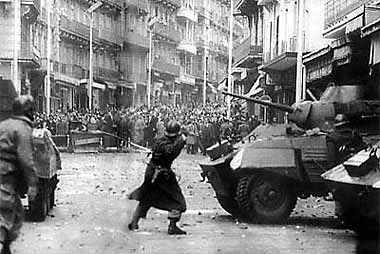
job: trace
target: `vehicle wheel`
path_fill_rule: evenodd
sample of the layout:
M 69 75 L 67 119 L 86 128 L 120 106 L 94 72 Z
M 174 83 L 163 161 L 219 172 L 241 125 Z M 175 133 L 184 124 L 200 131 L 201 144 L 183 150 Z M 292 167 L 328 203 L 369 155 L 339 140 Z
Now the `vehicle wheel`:
M 217 196 L 218 201 L 222 208 L 236 218 L 239 218 L 241 213 L 238 205 L 236 200 L 234 199 L 235 198 L 218 195 Z
M 242 211 L 251 219 L 261 223 L 276 223 L 281 222 L 287 219 L 294 208 L 297 200 L 297 197 L 293 189 L 283 177 L 271 175 L 256 175 L 254 176 L 244 177 L 239 180 L 237 191 L 237 198 L 238 204 Z

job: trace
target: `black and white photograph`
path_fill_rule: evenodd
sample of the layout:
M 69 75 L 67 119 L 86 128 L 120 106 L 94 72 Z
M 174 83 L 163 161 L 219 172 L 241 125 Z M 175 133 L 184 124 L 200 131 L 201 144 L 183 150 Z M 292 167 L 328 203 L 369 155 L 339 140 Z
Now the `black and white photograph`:
M 335 254 L 380 254 L 380 0 L 0 0 L 0 254 Z

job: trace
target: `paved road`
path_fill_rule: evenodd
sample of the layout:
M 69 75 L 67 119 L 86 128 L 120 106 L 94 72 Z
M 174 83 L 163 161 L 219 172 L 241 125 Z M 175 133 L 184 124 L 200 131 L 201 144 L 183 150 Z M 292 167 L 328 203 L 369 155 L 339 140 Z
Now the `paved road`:
M 214 197 L 214 193 L 209 184 L 200 182 L 200 170 L 196 163 L 203 157 L 183 154 L 173 166 L 182 176 L 181 184 L 188 204 L 188 211 L 183 217 L 181 226 L 189 233 L 185 236 L 170 236 L 166 234 L 167 226 L 166 213 L 152 208 L 146 220 L 141 221 L 139 232 L 128 232 L 127 224 L 137 202 L 127 200 L 127 194 L 141 183 L 143 178 L 145 155 L 136 153 L 118 154 L 63 154 L 63 169 L 61 173 L 56 206 L 44 223 L 25 223 L 20 238 L 11 246 L 15 253 L 47 253 L 51 254 L 66 253 L 77 253 L 81 254 L 94 253 L 192 253 L 274 253 L 303 253 L 355 253 L 357 248 L 368 247 L 368 243 L 361 244 L 357 241 L 354 233 L 341 227 L 333 217 L 333 203 L 318 199 L 300 200 L 287 225 L 257 225 L 238 222 L 221 209 Z

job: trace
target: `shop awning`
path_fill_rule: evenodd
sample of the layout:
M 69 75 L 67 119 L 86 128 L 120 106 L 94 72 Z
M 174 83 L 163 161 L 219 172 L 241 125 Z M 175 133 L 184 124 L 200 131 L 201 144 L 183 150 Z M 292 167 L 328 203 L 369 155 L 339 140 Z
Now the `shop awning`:
M 297 53 L 295 52 L 286 52 L 281 55 L 265 63 L 258 68 L 260 70 L 265 72 L 278 71 L 284 71 L 296 65 L 297 57 Z
M 100 90 L 105 90 L 106 86 L 105 84 L 102 84 L 98 82 L 94 81 L 92 83 L 93 88 L 102 89 Z M 80 82 L 80 84 L 87 84 L 89 80 L 87 79 L 81 79 Z
M 329 46 L 323 48 L 313 52 L 306 54 L 303 58 L 303 62 L 306 68 L 306 82 L 312 82 L 316 80 L 320 79 L 331 74 L 333 69 L 333 49 Z

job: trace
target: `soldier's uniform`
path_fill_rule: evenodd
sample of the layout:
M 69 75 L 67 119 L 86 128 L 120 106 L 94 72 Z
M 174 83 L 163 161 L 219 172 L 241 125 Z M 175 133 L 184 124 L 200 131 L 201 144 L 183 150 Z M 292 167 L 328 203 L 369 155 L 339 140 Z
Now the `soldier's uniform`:
M 177 134 L 175 135 L 170 135 L 166 132 L 164 136 L 156 141 L 152 154 L 152 158 L 147 167 L 146 170 L 143 184 L 129 195 L 129 198 L 140 201 L 140 202 L 129 225 L 129 229 L 133 230 L 138 228 L 138 220 L 145 217 L 149 209 L 153 207 L 164 210 L 169 212 L 168 218 L 170 222 L 168 230 L 168 234 L 185 234 L 186 232 L 179 229 L 176 225 L 180 218 L 182 213 L 186 211 L 186 202 L 176 178 L 175 174 L 171 169 L 171 165 L 175 159 L 180 153 L 185 144 L 185 139 Z M 171 125 L 170 121 L 168 125 L 169 127 Z
M 14 116 L 0 123 L 0 241 L 7 250 L 11 242 L 15 240 L 19 233 L 23 220 L 24 214 L 23 207 L 21 203 L 20 196 L 26 194 L 30 186 L 36 188 L 38 180 L 36 174 L 33 156 L 32 135 L 32 122 L 27 116 Z M 3 250 L 1 253 L 10 253 Z

